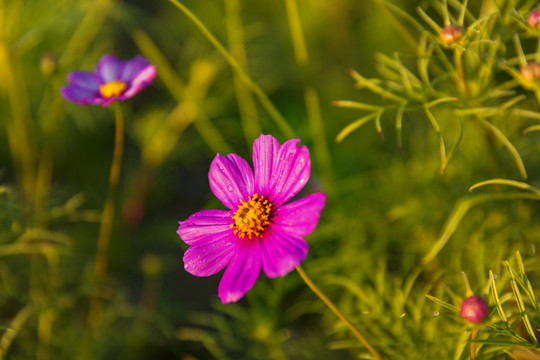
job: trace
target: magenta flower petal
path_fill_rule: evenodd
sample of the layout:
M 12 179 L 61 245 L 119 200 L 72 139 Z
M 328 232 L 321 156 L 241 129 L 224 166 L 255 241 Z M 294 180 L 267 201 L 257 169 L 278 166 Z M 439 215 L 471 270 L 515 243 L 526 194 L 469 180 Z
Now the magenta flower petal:
M 282 206 L 277 209 L 273 219 L 277 229 L 284 232 L 295 234 L 301 236 L 307 236 L 313 231 L 317 224 L 322 210 L 325 204 L 326 196 L 322 193 L 315 193 L 295 201 Z
M 110 82 L 116 80 L 126 80 L 124 79 L 120 79 L 119 69 L 120 67 L 120 61 L 116 56 L 109 54 L 105 54 L 99 61 L 96 67 L 95 74 L 105 83 Z
M 237 241 L 230 228 L 222 232 L 213 234 L 213 235 L 200 240 L 188 248 L 183 257 L 185 270 L 196 276 L 210 276 L 220 271 L 228 265 L 235 252 Z
M 138 55 L 132 59 L 125 61 L 121 62 L 118 70 L 119 72 L 119 79 L 125 82 L 129 82 L 133 80 L 140 73 L 146 69 L 150 64 L 147 59 L 140 55 Z
M 274 197 L 272 201 L 275 206 L 281 205 L 292 198 L 295 195 L 305 186 L 310 177 L 311 165 L 309 152 L 306 146 L 298 147 L 299 139 L 293 139 L 284 143 L 281 147 L 274 165 L 272 172 L 273 179 L 271 186 Z
M 240 200 L 247 200 L 248 196 L 252 194 L 254 189 L 253 184 L 253 174 L 249 165 L 245 160 L 235 154 L 231 154 L 224 156 L 217 154 L 210 167 L 209 176 L 210 187 L 215 196 L 226 206 L 233 211 L 237 210 Z
M 100 80 L 94 73 L 85 71 L 73 71 L 68 74 L 67 77 L 68 82 L 73 86 L 79 87 L 85 89 L 92 90 L 94 93 L 99 92 Z
M 270 188 L 273 174 L 274 161 L 276 161 L 279 150 L 281 146 L 279 142 L 275 138 L 270 135 L 261 135 L 254 141 L 253 148 L 253 153 L 252 155 L 254 167 L 255 191 L 260 194 L 266 194 Z
M 218 294 L 223 304 L 239 301 L 255 283 L 259 276 L 261 269 L 261 252 L 258 238 L 251 241 L 239 242 L 235 253 L 223 275 L 218 288 Z
M 303 146 L 298 148 L 299 139 L 291 139 L 280 146 L 277 140 L 261 135 L 255 142 L 253 148 L 253 155 L 255 178 L 256 182 L 255 187 L 259 193 L 265 194 L 274 205 L 278 206 L 286 202 L 299 192 L 306 184 L 310 176 L 311 164 L 307 147 Z
M 133 96 L 137 93 L 150 84 L 151 84 L 157 73 L 156 67 L 152 64 L 148 64 L 145 68 L 141 69 L 131 82 L 131 86 L 121 96 L 122 101 Z
M 217 210 L 202 210 L 190 216 L 187 220 L 179 222 L 179 226 L 177 233 L 181 238 L 185 242 L 189 245 L 191 245 L 225 231 L 226 230 L 230 231 L 231 215 L 231 211 Z
M 261 243 L 262 251 L 262 264 L 264 273 L 267 277 L 272 278 L 283 276 L 293 270 L 306 258 L 308 250 L 308 244 L 302 237 L 296 234 L 288 233 L 279 229 L 271 228 L 265 235 L 264 239 Z

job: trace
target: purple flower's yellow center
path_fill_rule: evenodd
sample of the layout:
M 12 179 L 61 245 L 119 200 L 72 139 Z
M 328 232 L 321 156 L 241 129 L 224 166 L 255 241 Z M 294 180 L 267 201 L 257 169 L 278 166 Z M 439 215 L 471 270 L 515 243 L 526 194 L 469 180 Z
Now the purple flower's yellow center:
M 123 82 L 119 80 L 114 80 L 107 83 L 100 85 L 100 93 L 103 97 L 108 98 L 121 95 L 126 89 L 127 85 Z
M 239 205 L 237 210 L 232 216 L 234 223 L 230 224 L 230 228 L 235 228 L 234 233 L 238 235 L 241 239 L 247 236 L 250 240 L 253 236 L 258 237 L 262 236 L 264 231 L 270 223 L 270 216 L 272 204 L 262 196 L 259 197 L 257 193 L 247 199 L 248 201 L 241 200 L 241 205 Z

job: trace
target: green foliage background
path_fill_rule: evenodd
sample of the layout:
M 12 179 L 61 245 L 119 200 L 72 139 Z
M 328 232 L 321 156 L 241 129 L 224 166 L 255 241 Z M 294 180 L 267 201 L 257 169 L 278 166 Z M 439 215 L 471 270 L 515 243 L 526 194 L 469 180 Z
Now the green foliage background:
M 467 359 L 472 329 L 478 329 L 477 359 L 540 359 L 537 344 L 540 315 L 538 295 L 539 190 L 538 110 L 539 79 L 525 79 L 519 70 L 524 61 L 538 61 L 539 30 L 529 27 L 525 19 L 537 4 L 529 0 L 435 1 L 212 0 L 183 2 L 236 60 L 257 90 L 250 86 L 174 1 L 59 0 L 54 2 L 30 0 L 0 0 L 0 357 L 7 359 L 347 359 L 372 357 L 300 279 L 296 272 L 272 281 L 262 276 L 252 290 L 238 304 L 222 305 L 216 295 L 220 275 L 198 279 L 183 270 L 182 256 L 187 246 L 176 236 L 177 222 L 203 208 L 222 208 L 208 187 L 207 173 L 214 154 L 234 152 L 250 160 L 252 142 L 261 133 L 274 135 L 281 143 L 295 136 L 311 149 L 312 177 L 304 192 L 324 191 L 329 197 L 316 231 L 307 238 L 311 250 L 302 267 L 386 359 Z M 101 210 L 105 199 L 114 138 L 114 115 L 111 109 L 70 104 L 58 92 L 70 70 L 91 70 L 105 52 L 127 59 L 141 53 L 157 66 L 158 74 L 154 84 L 123 105 L 126 122 L 126 143 L 106 283 L 96 289 L 91 282 Z M 483 325 L 472 326 L 459 317 L 460 301 L 473 293 L 483 295 L 490 305 L 490 316 Z M 440 26 L 461 21 L 465 32 L 458 45 L 442 43 L 429 19 Z M 105 307 L 92 330 L 87 319 L 91 294 L 97 293 Z M 290 30 L 300 25 L 309 57 L 302 57 L 301 40 Z M 382 111 L 354 129 L 346 127 L 374 111 Z M 459 61 L 463 61 L 465 89 L 459 86 Z M 470 186 L 491 179 L 500 179 L 470 192 Z

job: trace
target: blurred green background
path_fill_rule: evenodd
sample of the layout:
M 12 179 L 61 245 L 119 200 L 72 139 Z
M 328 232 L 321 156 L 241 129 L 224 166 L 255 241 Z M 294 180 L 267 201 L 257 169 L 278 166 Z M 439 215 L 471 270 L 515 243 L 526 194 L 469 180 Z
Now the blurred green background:
M 263 276 L 245 298 L 236 304 L 222 305 L 216 295 L 220 275 L 200 279 L 184 271 L 182 257 L 187 246 L 177 236 L 178 221 L 203 208 L 223 208 L 209 189 L 207 175 L 213 156 L 233 152 L 251 160 L 251 143 L 261 133 L 273 135 L 282 143 L 290 137 L 192 21 L 170 1 L 71 1 L 0 0 L 0 327 L 4 359 L 340 359 L 370 357 L 295 273 L 271 281 Z M 470 199 L 469 186 L 491 178 L 513 179 L 538 185 L 538 135 L 520 132 L 539 119 L 515 113 L 500 105 L 519 95 L 519 108 L 535 113 L 539 106 L 532 90 L 522 87 L 503 66 L 517 67 L 512 31 L 520 31 L 534 2 L 504 1 L 469 1 L 466 24 L 489 13 L 494 24 L 481 23 L 497 51 L 479 50 L 492 72 L 478 95 L 468 95 L 447 87 L 444 67 L 433 75 L 436 98 L 455 97 L 459 105 L 437 108 L 436 116 L 448 148 L 457 147 L 444 172 L 440 172 L 439 138 L 425 114 L 413 108 L 403 116 L 402 150 L 396 141 L 395 110 L 381 116 L 383 139 L 370 121 L 337 143 L 335 139 L 343 128 L 366 113 L 333 105 L 337 99 L 390 106 L 391 100 L 369 91 L 356 89 L 350 68 L 368 78 L 384 76 L 380 54 L 399 59 L 412 73 L 417 73 L 418 49 L 407 41 L 404 28 L 419 46 L 421 34 L 432 31 L 416 10 L 420 7 L 442 26 L 444 1 L 392 1 L 390 7 L 379 0 L 185 1 L 186 5 L 231 53 L 284 117 L 294 136 L 311 149 L 312 177 L 304 192 L 323 191 L 329 196 L 316 231 L 307 238 L 311 248 L 303 268 L 388 359 L 466 359 L 467 325 L 455 313 L 424 297 L 428 293 L 456 306 L 466 295 L 465 272 L 473 292 L 489 296 L 489 269 L 504 279 L 500 291 L 511 294 L 502 262 L 520 251 L 532 284 L 538 284 L 538 266 L 535 248 L 539 238 L 537 201 L 484 201 L 465 213 L 445 247 L 426 265 L 421 261 L 439 238 L 459 201 Z M 114 114 L 112 109 L 68 103 L 58 92 L 70 70 L 92 70 L 100 57 L 108 52 L 126 60 L 141 53 L 157 66 L 158 74 L 152 85 L 122 105 L 126 122 L 126 140 L 106 282 L 98 292 L 104 304 L 102 318 L 90 332 L 87 318 L 100 215 L 105 199 L 114 141 Z M 528 172 L 525 180 L 516 166 L 516 159 L 482 123 L 460 115 L 457 110 L 495 108 L 488 120 L 514 145 Z M 479 353 L 479 359 L 505 359 L 512 346 L 486 344 Z M 309 58 L 302 58 L 290 32 L 300 20 Z M 536 53 L 536 38 L 526 32 L 521 41 L 526 55 Z M 448 0 L 449 11 L 457 17 L 463 3 Z M 415 27 L 396 7 L 423 25 Z M 450 60 L 454 48 L 442 48 Z M 467 75 L 476 82 L 475 67 Z M 506 191 L 502 186 L 482 192 Z

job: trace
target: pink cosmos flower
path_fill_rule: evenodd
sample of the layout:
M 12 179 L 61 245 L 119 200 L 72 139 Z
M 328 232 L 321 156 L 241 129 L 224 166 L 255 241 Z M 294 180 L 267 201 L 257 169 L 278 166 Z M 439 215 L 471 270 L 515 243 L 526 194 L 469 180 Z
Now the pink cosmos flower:
M 80 104 L 101 104 L 105 107 L 117 100 L 123 101 L 133 96 L 151 83 L 156 75 L 156 68 L 143 57 L 139 55 L 132 59 L 124 61 L 117 59 L 114 55 L 106 54 L 99 61 L 94 72 L 84 71 L 75 71 L 71 72 L 66 76 L 69 84 L 61 88 L 61 93 L 65 99 Z
M 253 150 L 254 172 L 245 160 L 233 153 L 225 156 L 217 154 L 210 167 L 209 181 L 212 192 L 229 210 L 202 210 L 179 222 L 178 234 L 184 242 L 190 245 L 183 257 L 185 269 L 195 276 L 210 276 L 227 267 L 219 284 L 218 295 L 223 303 L 235 302 L 242 298 L 255 283 L 262 269 L 268 278 L 283 276 L 294 269 L 307 257 L 308 245 L 304 238 L 314 230 L 325 202 L 325 194 L 315 193 L 288 203 L 306 184 L 310 176 L 311 166 L 309 152 L 306 146 L 297 147 L 300 140 L 293 139 L 281 144 L 270 135 L 262 135 L 254 141 Z

